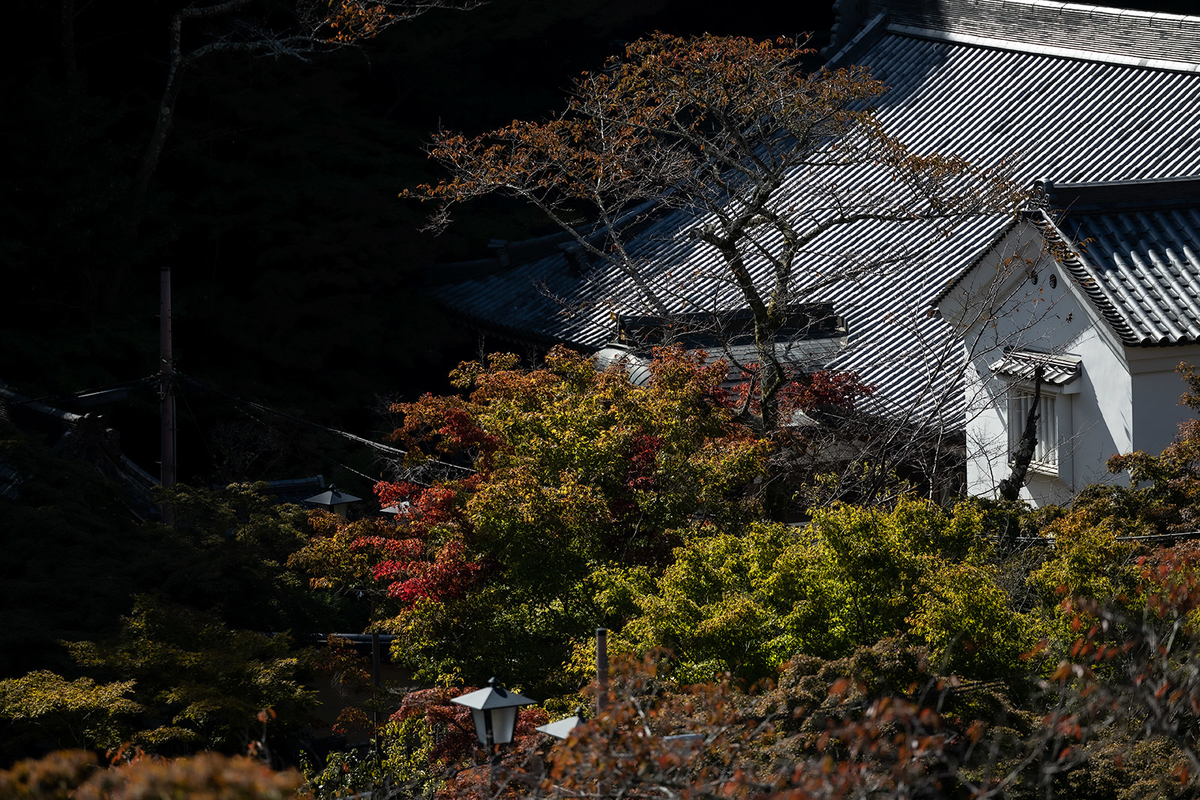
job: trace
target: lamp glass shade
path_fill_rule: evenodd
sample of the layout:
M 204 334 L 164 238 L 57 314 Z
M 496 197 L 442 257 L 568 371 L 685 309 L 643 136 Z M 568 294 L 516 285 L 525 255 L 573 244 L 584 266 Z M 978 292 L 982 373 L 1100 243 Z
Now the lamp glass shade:
M 493 738 L 493 744 L 497 745 L 511 743 L 514 736 L 516 719 L 519 706 L 509 706 L 484 710 L 480 709 L 472 709 L 472 715 L 478 739 L 482 745 L 487 746 L 486 715 L 491 717 Z
M 480 709 L 472 709 L 472 715 L 478 739 L 481 745 L 487 747 L 486 721 L 485 716 L 486 712 Z
M 512 742 L 514 734 L 516 719 L 519 708 L 516 705 L 492 709 L 488 713 L 492 714 L 493 736 L 495 744 L 506 744 Z

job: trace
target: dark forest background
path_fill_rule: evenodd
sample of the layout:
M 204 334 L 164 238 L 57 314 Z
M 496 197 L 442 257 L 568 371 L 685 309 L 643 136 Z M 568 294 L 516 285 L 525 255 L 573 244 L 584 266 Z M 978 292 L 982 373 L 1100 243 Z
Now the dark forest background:
M 161 0 L 77 0 L 69 38 L 60 17 L 62 0 L 43 0 L 9 10 L 10 38 L 0 79 L 0 379 L 19 392 L 72 408 L 64 395 L 150 376 L 157 370 L 158 268 L 169 263 L 174 274 L 176 367 L 199 383 L 184 384 L 180 402 L 180 478 L 194 483 L 323 474 L 363 493 L 381 470 L 370 452 L 351 448 L 281 417 L 249 411 L 230 396 L 254 400 L 299 417 L 375 438 L 393 427 L 377 413 L 382 399 L 444 390 L 448 368 L 479 351 L 480 341 L 422 294 L 431 264 L 485 256 L 489 237 L 513 239 L 545 232 L 541 218 L 522 208 L 494 200 L 460 212 L 451 230 L 437 239 L 418 231 L 425 213 L 415 202 L 398 199 L 401 190 L 439 177 L 422 148 L 438 126 L 474 134 L 518 118 L 541 118 L 559 109 L 572 76 L 598 67 L 628 41 L 653 31 L 780 36 L 811 31 L 820 46 L 832 21 L 830 0 L 735 4 L 702 0 L 497 0 L 470 12 L 434 11 L 363 45 L 302 61 L 219 53 L 187 71 L 168 148 L 147 194 L 134 190 L 133 177 L 166 76 L 167 20 L 178 4 Z M 151 472 L 157 472 L 157 395 L 147 386 L 120 403 L 93 410 L 122 432 L 125 451 Z M 1194 0 L 1127 0 L 1107 4 L 1195 14 Z

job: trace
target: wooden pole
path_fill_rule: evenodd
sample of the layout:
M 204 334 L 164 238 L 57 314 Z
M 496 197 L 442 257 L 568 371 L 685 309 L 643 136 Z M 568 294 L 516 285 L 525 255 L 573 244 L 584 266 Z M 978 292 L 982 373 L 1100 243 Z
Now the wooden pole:
M 170 488 L 176 484 L 176 419 L 173 380 L 171 271 L 169 265 L 160 269 L 160 359 L 159 382 L 160 404 L 160 478 L 163 488 Z M 165 503 L 160 510 L 163 522 L 169 525 L 173 524 L 173 512 Z
M 597 696 L 596 705 L 597 717 L 603 715 L 609 706 L 609 668 L 607 648 L 607 629 L 599 627 L 595 629 L 596 645 Z M 601 777 L 597 774 L 596 785 L 596 792 L 597 798 L 605 798 L 605 784 Z
M 490 711 L 483 711 L 485 722 L 485 733 L 489 775 L 488 797 L 495 793 L 497 760 L 492 715 Z
M 609 670 L 607 648 L 607 629 L 598 627 L 595 632 L 596 642 L 597 699 L 597 716 L 607 710 L 609 685 Z
M 376 631 L 372 631 L 372 668 L 373 702 L 372 718 L 373 728 L 373 739 L 375 752 L 376 766 L 381 766 L 381 752 L 379 739 L 380 735 L 380 714 L 379 705 L 381 701 L 380 695 L 381 673 L 380 634 Z M 374 599 L 372 599 L 372 607 L 374 607 Z

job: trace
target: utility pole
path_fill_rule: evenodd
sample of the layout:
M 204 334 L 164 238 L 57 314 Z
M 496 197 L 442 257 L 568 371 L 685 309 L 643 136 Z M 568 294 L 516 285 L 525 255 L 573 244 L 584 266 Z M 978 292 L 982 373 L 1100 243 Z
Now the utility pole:
M 169 266 L 163 266 L 160 271 L 160 359 L 159 382 L 160 406 L 160 479 L 163 488 L 170 488 L 176 484 L 176 421 L 173 379 L 171 288 L 171 271 Z M 173 525 L 173 511 L 164 503 L 160 510 L 163 523 Z
M 595 632 L 596 650 L 597 692 L 597 716 L 603 714 L 608 707 L 609 681 L 609 666 L 607 648 L 607 629 L 598 627 Z
M 381 768 L 382 761 L 380 743 L 380 705 L 381 668 L 380 635 L 376 627 L 375 617 L 376 613 L 376 598 L 373 593 L 370 598 L 372 631 L 371 632 L 372 656 L 372 698 L 373 702 L 372 715 L 373 746 L 375 753 L 376 767 Z

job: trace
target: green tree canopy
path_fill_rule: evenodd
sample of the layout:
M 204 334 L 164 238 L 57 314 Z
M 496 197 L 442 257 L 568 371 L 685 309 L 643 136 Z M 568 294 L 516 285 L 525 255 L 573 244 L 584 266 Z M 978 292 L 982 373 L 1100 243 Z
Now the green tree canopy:
M 380 608 L 386 627 L 400 635 L 393 652 L 429 680 L 461 672 L 468 680 L 483 681 L 495 670 L 495 653 L 504 652 L 513 676 L 536 683 L 559 671 L 573 641 L 606 618 L 597 598 L 596 572 L 610 565 L 641 565 L 661 570 L 686 529 L 733 531 L 754 512 L 753 496 L 745 490 L 760 473 L 763 444 L 733 423 L 731 412 L 722 404 L 724 367 L 672 348 L 658 352 L 648 386 L 635 386 L 622 368 L 599 371 L 591 360 L 566 349 L 555 349 L 540 369 L 521 369 L 515 356 L 494 356 L 486 363 L 463 364 L 452 377 L 464 395 L 430 396 L 394 408 L 402 422 L 393 437 L 411 450 L 411 468 L 433 467 L 432 457 L 461 464 L 460 478 L 423 486 L 410 482 L 383 484 L 378 489 L 384 504 L 411 500 L 411 513 L 399 517 L 399 533 L 381 537 L 361 528 L 357 537 L 331 532 L 317 535 L 295 563 L 323 550 L 331 561 L 307 566 L 316 575 L 342 574 L 330 564 L 339 562 L 354 572 L 366 549 L 374 578 L 385 583 L 389 600 Z
M 973 674 L 994 674 L 1012 669 L 1030 642 L 1020 615 L 1014 612 L 989 563 L 992 547 L 983 534 L 983 516 L 973 504 L 962 503 L 950 514 L 928 501 L 903 499 L 891 510 L 842 506 L 817 513 L 808 528 L 756 523 L 736 532 L 697 534 L 675 552 L 675 561 L 665 569 L 652 592 L 633 596 L 639 611 L 620 635 L 625 644 L 642 651 L 661 644 L 674 649 L 681 662 L 679 673 L 692 680 L 709 680 L 727 670 L 744 679 L 765 678 L 798 653 L 835 659 L 896 634 L 913 633 L 929 645 L 936 665 Z

